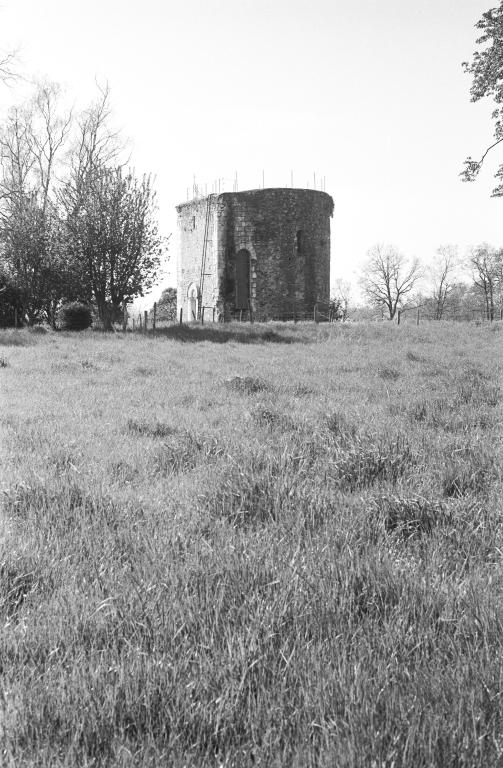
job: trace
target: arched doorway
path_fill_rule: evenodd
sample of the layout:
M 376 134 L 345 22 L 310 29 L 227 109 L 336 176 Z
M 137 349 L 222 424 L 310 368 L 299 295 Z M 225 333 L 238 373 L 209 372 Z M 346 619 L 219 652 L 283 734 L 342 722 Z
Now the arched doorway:
M 188 299 L 188 322 L 192 321 L 197 320 L 198 314 L 198 291 L 197 286 L 194 282 L 189 286 L 187 295 Z
M 236 275 L 235 282 L 236 294 L 235 305 L 236 309 L 248 309 L 250 298 L 250 254 L 246 249 L 242 249 L 236 253 Z

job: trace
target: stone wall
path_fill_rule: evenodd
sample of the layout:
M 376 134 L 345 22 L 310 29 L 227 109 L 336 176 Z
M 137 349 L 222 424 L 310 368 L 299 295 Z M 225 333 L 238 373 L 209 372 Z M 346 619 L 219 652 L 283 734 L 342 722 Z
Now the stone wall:
M 317 301 L 328 301 L 330 291 L 330 218 L 333 212 L 333 200 L 328 194 L 318 191 L 283 188 L 220 194 L 219 199 L 218 256 L 220 279 L 220 294 L 228 312 L 232 315 L 234 308 L 235 280 L 235 256 L 242 249 L 247 249 L 251 258 L 251 291 L 252 307 L 256 314 L 265 318 L 293 313 L 310 312 Z
M 177 206 L 179 242 L 177 270 L 177 299 L 178 313 L 182 308 L 184 320 L 189 319 L 188 293 L 191 286 L 195 285 L 202 306 L 212 307 L 217 305 L 218 298 L 219 282 L 218 277 L 217 250 L 218 196 L 212 195 L 206 198 L 194 200 Z M 208 237 L 206 255 L 205 275 L 203 285 L 203 295 L 201 295 L 201 271 L 205 226 L 208 208 L 209 206 Z
M 252 309 L 259 318 L 309 313 L 317 301 L 328 301 L 330 288 L 330 218 L 333 213 L 333 200 L 327 193 L 311 190 L 282 188 L 218 194 L 178 206 L 180 237 L 178 272 L 178 306 L 184 308 L 184 317 L 188 316 L 187 292 L 192 284 L 199 286 L 203 248 L 206 212 L 209 204 L 210 215 L 206 265 L 202 304 L 208 306 L 215 306 L 229 318 L 236 313 L 236 254 L 244 249 L 250 254 L 250 296 Z

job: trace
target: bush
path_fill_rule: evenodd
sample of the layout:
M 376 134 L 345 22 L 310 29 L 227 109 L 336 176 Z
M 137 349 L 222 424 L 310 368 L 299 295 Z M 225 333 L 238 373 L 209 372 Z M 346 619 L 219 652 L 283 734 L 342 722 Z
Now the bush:
M 84 304 L 75 301 L 63 305 L 58 314 L 59 326 L 61 330 L 79 331 L 84 330 L 90 327 L 92 323 L 92 316 L 90 308 Z

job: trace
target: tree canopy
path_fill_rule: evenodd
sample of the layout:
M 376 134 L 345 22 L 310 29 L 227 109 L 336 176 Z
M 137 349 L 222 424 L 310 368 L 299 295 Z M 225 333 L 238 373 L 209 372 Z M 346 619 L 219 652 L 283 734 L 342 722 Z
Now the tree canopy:
M 6 290 L 11 288 L 21 306 L 17 314 L 32 324 L 44 319 L 55 325 L 58 310 L 63 302 L 78 299 L 95 306 L 104 327 L 109 328 L 122 302 L 132 300 L 154 285 L 166 244 L 157 229 L 155 195 L 150 175 L 139 178 L 119 161 L 124 142 L 110 126 L 109 92 L 107 87 L 100 89 L 98 100 L 77 116 L 62 107 L 59 86 L 49 83 L 39 83 L 27 103 L 12 108 L 0 128 L 0 271 Z
M 472 101 L 476 102 L 483 98 L 491 98 L 496 106 L 491 115 L 494 122 L 494 142 L 486 148 L 479 160 L 469 157 L 465 160 L 464 169 L 461 175 L 464 181 L 471 181 L 476 178 L 488 153 L 496 146 L 503 142 L 503 0 L 501 0 L 499 6 L 488 10 L 476 24 L 476 28 L 482 32 L 475 43 L 482 47 L 474 53 L 471 62 L 464 62 L 463 66 L 466 72 L 472 76 L 472 82 L 470 92 Z M 494 176 L 499 181 L 493 191 L 493 196 L 503 196 L 503 164 L 500 164 Z

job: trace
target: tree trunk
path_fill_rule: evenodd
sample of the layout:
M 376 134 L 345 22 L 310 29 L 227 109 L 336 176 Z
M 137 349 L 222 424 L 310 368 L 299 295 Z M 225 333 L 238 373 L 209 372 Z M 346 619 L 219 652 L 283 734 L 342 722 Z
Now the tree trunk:
M 113 312 L 111 307 L 109 306 L 107 301 L 102 300 L 97 301 L 98 314 L 104 331 L 113 331 L 112 316 Z

